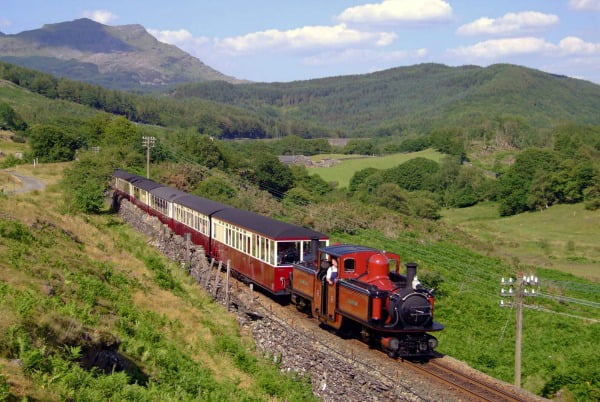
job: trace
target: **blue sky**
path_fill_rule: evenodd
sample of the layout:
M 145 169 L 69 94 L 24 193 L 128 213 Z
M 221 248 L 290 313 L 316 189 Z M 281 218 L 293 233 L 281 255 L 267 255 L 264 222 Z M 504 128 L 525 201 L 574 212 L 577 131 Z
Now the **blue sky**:
M 108 25 L 140 24 L 161 41 L 173 44 L 195 56 L 208 65 L 226 74 L 254 81 L 289 81 L 352 74 L 362 74 L 394 67 L 433 62 L 454 66 L 468 64 L 485 66 L 496 63 L 512 63 L 600 83 L 600 0 L 503 0 L 499 1 L 455 0 L 251 0 L 198 0 L 194 1 L 134 0 L 59 0 L 0 0 L 0 31 L 9 34 L 38 28 L 45 24 L 87 17 Z

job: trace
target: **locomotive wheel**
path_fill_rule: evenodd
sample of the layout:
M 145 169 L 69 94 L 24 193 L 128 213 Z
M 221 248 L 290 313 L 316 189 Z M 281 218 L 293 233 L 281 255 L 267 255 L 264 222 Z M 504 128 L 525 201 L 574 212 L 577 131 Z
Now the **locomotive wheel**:
M 298 311 L 303 313 L 306 312 L 309 307 L 309 305 L 305 299 L 301 297 L 298 297 L 295 304 L 296 308 Z
M 362 341 L 368 344 L 370 344 L 373 342 L 373 338 L 370 330 L 367 328 L 363 326 L 360 332 L 360 337 Z

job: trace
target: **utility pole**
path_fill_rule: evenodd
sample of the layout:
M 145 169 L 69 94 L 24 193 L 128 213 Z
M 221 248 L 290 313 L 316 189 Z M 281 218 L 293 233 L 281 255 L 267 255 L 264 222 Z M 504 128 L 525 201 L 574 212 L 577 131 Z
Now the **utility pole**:
M 142 140 L 142 146 L 146 148 L 147 169 L 146 170 L 147 174 L 147 178 L 149 178 L 149 174 L 150 154 L 150 149 L 154 147 L 155 145 L 156 138 L 152 136 L 148 137 L 143 135 Z
M 512 278 L 502 278 L 501 281 L 502 288 L 500 294 L 503 297 L 514 297 L 514 302 L 505 302 L 501 300 L 500 307 L 516 307 L 516 322 L 515 345 L 515 357 L 514 380 L 514 384 L 517 388 L 521 388 L 521 361 L 523 316 L 522 318 L 523 301 L 526 296 L 537 296 L 536 288 L 540 288 L 538 278 L 532 275 L 524 277 L 522 272 L 518 272 L 516 281 Z M 504 288 L 508 285 L 508 289 Z

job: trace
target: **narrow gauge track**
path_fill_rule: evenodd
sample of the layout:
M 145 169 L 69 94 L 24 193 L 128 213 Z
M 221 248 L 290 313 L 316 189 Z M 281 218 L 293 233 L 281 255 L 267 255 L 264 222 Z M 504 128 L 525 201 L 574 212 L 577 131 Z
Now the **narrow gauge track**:
M 482 401 L 505 401 L 526 402 L 530 400 L 508 392 L 487 382 L 482 381 L 456 369 L 451 368 L 440 362 L 435 360 L 430 360 L 429 362 L 421 364 L 406 361 L 405 363 L 412 368 L 436 379 L 437 381 L 448 384 L 459 389 L 460 392 Z

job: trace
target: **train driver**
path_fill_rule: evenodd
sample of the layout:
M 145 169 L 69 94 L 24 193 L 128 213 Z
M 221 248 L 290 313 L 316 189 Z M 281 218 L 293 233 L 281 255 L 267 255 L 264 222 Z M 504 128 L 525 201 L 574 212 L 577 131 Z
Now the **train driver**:
M 332 257 L 330 266 L 327 270 L 326 278 L 327 282 L 331 285 L 336 281 L 338 274 L 338 262 L 336 257 Z

